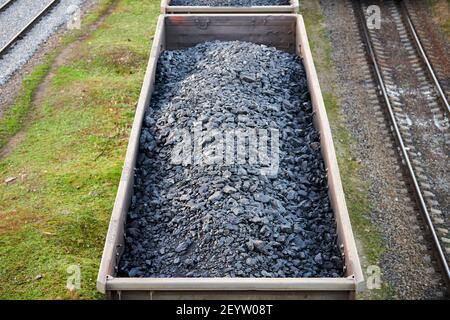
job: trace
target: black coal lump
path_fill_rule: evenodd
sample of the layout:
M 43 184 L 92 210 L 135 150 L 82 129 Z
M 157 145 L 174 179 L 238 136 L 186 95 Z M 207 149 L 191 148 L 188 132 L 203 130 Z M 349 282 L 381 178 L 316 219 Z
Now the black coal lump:
M 321 152 L 320 135 L 313 125 L 313 112 L 307 85 L 305 69 L 299 57 L 267 46 L 237 41 L 226 42 L 214 41 L 183 50 L 165 51 L 159 56 L 154 90 L 151 101 L 146 110 L 139 142 L 140 146 L 134 176 L 134 191 L 125 226 L 126 236 L 124 252 L 119 263 L 118 276 L 136 277 L 343 277 L 343 260 L 337 244 L 336 226 L 328 195 L 327 176 Z M 278 128 L 280 143 L 278 172 L 274 175 L 263 175 L 257 164 L 202 164 L 173 162 L 172 156 L 179 141 L 174 134 L 178 130 L 193 131 L 195 123 L 200 123 L 203 131 L 218 129 L 223 132 L 241 128 Z M 195 142 L 204 145 L 217 143 L 210 137 Z

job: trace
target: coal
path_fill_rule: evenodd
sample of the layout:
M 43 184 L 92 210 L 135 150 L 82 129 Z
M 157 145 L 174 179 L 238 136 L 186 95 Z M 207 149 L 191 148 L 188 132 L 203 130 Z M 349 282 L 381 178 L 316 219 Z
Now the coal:
M 134 177 L 134 192 L 127 217 L 125 249 L 119 264 L 118 276 L 157 277 L 337 277 L 343 276 L 343 260 L 337 244 L 336 226 L 328 195 L 327 176 L 320 148 L 320 137 L 313 125 L 313 111 L 308 91 L 305 70 L 300 57 L 267 46 L 237 41 L 225 42 L 215 41 L 200 44 L 192 48 L 163 52 L 158 61 L 154 92 L 150 104 L 146 107 Z M 213 129 L 225 132 L 235 129 L 277 129 L 279 133 L 279 163 L 277 172 L 262 172 L 263 163 L 246 161 L 233 163 L 217 162 L 208 163 L 194 162 L 200 156 L 194 152 L 192 157 L 183 157 L 175 162 L 173 157 L 182 138 L 176 133 L 183 129 L 190 133 L 197 127 L 205 134 Z M 190 139 L 188 146 L 202 145 L 207 148 L 220 142 L 220 137 L 203 136 Z M 253 140 L 248 138 L 244 146 L 249 147 Z M 269 154 L 277 150 L 269 144 Z
M 290 5 L 290 0 L 171 0 L 170 5 L 173 6 L 243 6 L 247 7 L 254 6 L 263 6 L 286 5 Z

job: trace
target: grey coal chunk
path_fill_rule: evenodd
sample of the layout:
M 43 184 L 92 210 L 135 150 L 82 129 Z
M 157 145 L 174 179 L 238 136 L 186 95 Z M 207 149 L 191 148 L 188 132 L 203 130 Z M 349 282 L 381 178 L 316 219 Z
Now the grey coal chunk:
M 134 267 L 136 268 L 131 268 L 129 272 L 128 271 L 128 276 L 131 277 L 137 277 L 143 274 L 142 273 L 142 272 L 139 267 Z
M 246 244 L 249 251 L 254 251 L 259 252 L 265 254 L 267 254 L 266 244 L 265 241 L 259 240 L 249 240 Z
M 256 78 L 253 76 L 249 74 L 241 74 L 240 78 L 242 78 L 240 79 L 246 82 L 253 83 L 251 82 L 256 82 Z
M 291 191 L 288 191 L 287 196 L 286 196 L 288 200 L 292 200 L 296 198 L 297 193 L 293 190 L 289 190 Z
M 200 194 L 204 194 L 207 193 L 209 187 L 207 186 L 209 185 L 202 185 L 198 190 L 198 191 Z
M 217 191 L 213 193 L 208 199 L 210 201 L 216 201 L 222 198 L 222 193 L 221 191 Z
M 256 265 L 257 261 L 255 258 L 250 258 L 250 257 L 246 259 L 246 264 L 250 266 L 252 266 Z
M 181 196 L 180 199 L 182 201 L 189 201 L 190 199 L 190 195 L 186 194 L 185 194 Z
M 175 248 L 175 252 L 179 253 L 185 251 L 189 248 L 192 243 L 192 240 L 188 239 L 188 240 L 182 242 Z
M 158 59 L 154 88 L 151 99 L 145 108 L 134 175 L 133 195 L 127 215 L 124 250 L 119 262 L 117 276 L 126 277 L 336 277 L 344 276 L 344 265 L 337 241 L 336 225 L 328 194 L 327 176 L 323 159 L 320 152 L 320 135 L 313 125 L 313 111 L 308 90 L 305 68 L 300 57 L 268 46 L 238 41 L 212 41 L 184 49 L 162 52 Z M 265 175 L 260 169 L 266 165 L 249 161 L 249 157 L 244 156 L 245 161 L 228 164 L 223 161 L 208 161 L 225 149 L 217 148 L 221 141 L 220 134 L 250 129 L 265 129 L 271 138 L 271 128 L 279 130 L 279 162 L 277 174 Z M 242 135 L 247 151 L 252 145 L 262 143 L 260 137 L 255 141 Z M 273 153 L 272 146 L 268 142 L 267 151 Z M 268 0 L 264 4 L 282 3 Z M 191 146 L 191 153 L 183 154 Z M 241 0 L 243 6 L 250 2 Z M 238 150 L 233 152 L 237 159 Z M 173 0 L 173 4 L 183 0 Z M 195 1 L 185 1 L 193 5 Z
M 322 254 L 320 253 L 319 253 L 314 257 L 314 261 L 318 264 L 322 264 L 323 262 Z
M 265 194 L 260 193 L 256 193 L 254 196 L 255 201 L 264 203 L 268 203 L 271 199 L 270 196 L 269 196 Z
M 230 186 L 225 186 L 223 190 L 223 192 L 227 194 L 236 192 L 237 190 L 234 188 Z
M 281 231 L 287 233 L 291 233 L 292 231 L 292 225 L 289 223 L 285 223 L 287 224 L 282 224 L 280 227 Z

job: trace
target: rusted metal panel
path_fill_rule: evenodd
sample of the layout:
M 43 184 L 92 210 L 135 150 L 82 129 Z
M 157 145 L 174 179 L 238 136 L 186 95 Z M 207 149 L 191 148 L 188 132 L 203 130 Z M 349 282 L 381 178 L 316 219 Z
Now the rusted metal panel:
M 294 14 L 275 14 L 271 15 L 251 14 L 200 14 L 196 15 L 182 14 L 180 15 L 161 15 L 158 21 L 149 61 L 131 133 L 123 170 L 109 227 L 97 282 L 97 289 L 112 299 L 203 299 L 209 298 L 252 299 L 350 299 L 355 297 L 355 292 L 362 290 L 364 282 L 344 196 L 329 124 L 302 17 Z M 178 49 L 191 46 L 209 40 L 241 40 L 270 45 L 301 56 L 305 67 L 314 113 L 314 124 L 321 134 L 322 153 L 327 170 L 330 199 L 335 216 L 339 244 L 342 248 L 345 259 L 346 274 L 344 278 L 115 278 L 116 267 L 122 251 L 124 238 L 124 225 L 133 188 L 133 172 L 138 152 L 139 137 L 145 109 L 151 97 L 158 59 L 162 50 Z M 276 36 L 270 36 L 276 29 Z M 239 29 L 244 32 L 234 32 Z
M 199 43 L 218 39 L 225 40 L 239 40 L 246 41 L 273 46 L 291 53 L 295 53 L 296 43 L 295 35 L 296 33 L 296 25 L 294 20 L 290 19 L 282 19 L 278 16 L 268 15 L 249 16 L 248 19 L 235 19 L 240 15 L 225 14 L 223 15 L 217 15 L 213 18 L 208 15 L 184 15 L 168 16 L 165 22 L 167 37 L 167 48 L 180 49 L 193 46 Z
M 249 7 L 223 6 L 171 6 L 171 0 L 161 0 L 161 14 L 176 14 L 189 13 L 193 14 L 204 13 L 208 14 L 217 13 L 260 13 L 264 14 L 273 13 L 297 13 L 299 8 L 299 0 L 290 0 L 290 5 L 272 6 L 253 6 Z
M 253 291 L 216 291 L 185 291 L 181 292 L 177 291 L 145 291 L 133 290 L 135 291 L 115 291 L 111 292 L 110 299 L 115 300 L 140 300 L 144 299 L 155 300 L 189 300 L 193 299 L 204 300 L 347 300 L 351 299 L 351 294 L 347 291 L 262 291 L 255 292 Z

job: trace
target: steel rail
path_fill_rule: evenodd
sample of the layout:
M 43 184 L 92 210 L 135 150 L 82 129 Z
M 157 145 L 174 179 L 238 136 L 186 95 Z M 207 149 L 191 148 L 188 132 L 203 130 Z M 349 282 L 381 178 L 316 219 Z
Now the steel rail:
M 447 260 L 443 250 L 438 236 L 435 229 L 421 190 L 419 185 L 406 148 L 397 123 L 395 117 L 394 113 L 380 69 L 375 52 L 371 43 L 370 36 L 366 22 L 366 17 L 363 8 L 359 1 L 356 1 L 355 6 L 359 7 L 359 10 L 357 9 L 363 31 L 364 39 L 368 49 L 371 62 L 373 65 L 378 83 L 381 89 L 384 100 L 386 104 L 389 116 L 395 135 L 394 135 L 398 143 L 408 172 L 411 179 L 421 212 L 431 234 L 432 240 L 437 256 L 438 260 L 444 274 L 444 279 L 448 287 L 450 287 L 450 272 Z
M 445 94 L 441 86 L 439 81 L 436 76 L 432 66 L 422 45 L 421 41 L 419 37 L 416 29 L 404 1 L 400 1 L 400 5 L 410 31 L 420 55 L 432 79 L 441 99 L 445 106 L 446 110 L 448 116 L 450 116 L 450 108 L 449 103 Z
M 9 41 L 0 49 L 0 57 L 8 51 L 13 45 L 17 40 L 24 36 L 26 32 L 28 32 L 35 23 L 36 23 L 57 4 L 61 1 L 59 0 L 53 0 L 35 16 L 33 18 L 28 24 L 24 27 Z
M 2 5 L 0 7 L 0 13 L 5 10 L 12 4 L 17 0 L 10 0 L 8 1 Z

